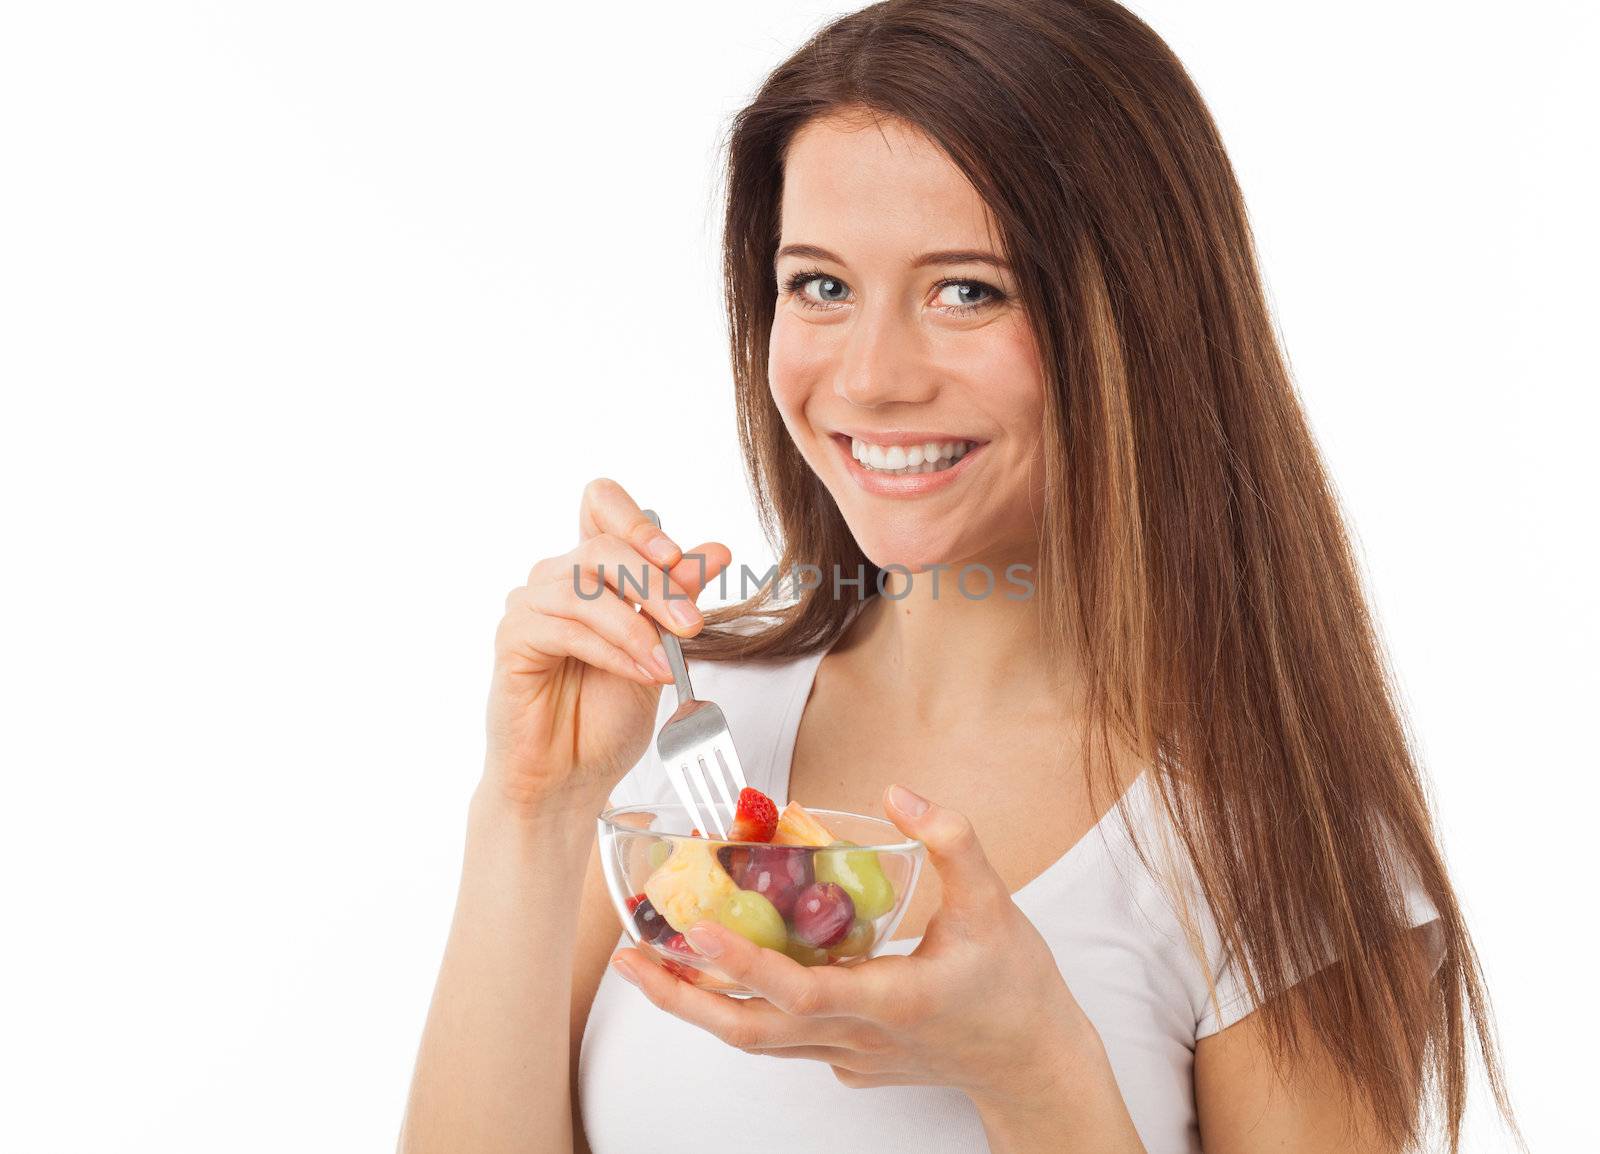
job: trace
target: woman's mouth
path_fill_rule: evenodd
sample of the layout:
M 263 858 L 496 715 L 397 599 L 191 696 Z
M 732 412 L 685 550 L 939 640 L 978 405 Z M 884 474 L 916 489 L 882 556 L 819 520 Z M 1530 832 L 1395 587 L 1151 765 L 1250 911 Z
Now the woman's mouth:
M 883 446 L 852 437 L 850 441 L 852 456 L 863 468 L 873 472 L 893 476 L 938 472 L 950 468 L 976 446 L 976 441 L 962 440 L 930 441 L 918 444 Z
M 846 462 L 846 470 L 860 486 L 870 492 L 887 496 L 916 496 L 951 483 L 968 468 L 971 460 L 981 453 L 987 442 L 961 438 L 920 440 L 916 442 L 884 445 L 843 433 L 830 435 Z

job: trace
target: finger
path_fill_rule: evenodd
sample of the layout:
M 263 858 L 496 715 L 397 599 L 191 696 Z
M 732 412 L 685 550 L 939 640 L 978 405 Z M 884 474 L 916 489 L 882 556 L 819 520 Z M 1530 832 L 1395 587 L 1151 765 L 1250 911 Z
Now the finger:
M 559 583 L 551 582 L 523 588 L 521 595 L 524 610 L 534 619 L 543 617 L 547 621 L 529 620 L 523 627 L 530 636 L 550 638 L 587 663 L 634 678 L 642 675 L 655 685 L 673 679 L 662 649 L 660 663 L 656 655 L 661 648 L 659 636 L 652 624 L 594 577 L 576 579 L 579 589 L 563 591 Z M 553 620 L 563 621 L 564 625 L 553 624 Z M 594 635 L 585 639 L 584 632 Z
M 584 605 L 593 605 L 603 598 L 602 586 L 624 602 L 641 607 L 651 616 L 642 625 L 650 628 L 650 618 L 681 637 L 693 635 L 704 621 L 691 593 L 623 540 L 606 533 L 588 539 L 560 560 L 560 571 L 552 565 L 543 569 L 537 585 L 545 588 L 538 603 L 552 606 L 552 611 L 581 616 Z
M 832 1044 L 836 1039 L 829 1025 L 790 1015 L 761 998 L 737 999 L 692 985 L 672 975 L 643 950 L 628 948 L 613 956 L 613 961 L 625 958 L 638 978 L 637 987 L 653 1005 L 711 1033 L 729 1045 L 742 1050 L 766 1049 L 775 1050 L 798 1045 Z
M 658 673 L 652 661 L 640 666 L 631 654 L 601 636 L 582 622 L 540 611 L 527 603 L 529 589 L 520 586 L 508 599 L 517 601 L 502 619 L 496 633 L 495 644 L 497 665 L 513 673 L 543 673 L 570 658 L 634 681 L 656 684 L 672 679 L 670 673 Z
M 885 812 L 900 831 L 923 842 L 941 883 L 941 912 L 975 915 L 992 911 L 999 903 L 1011 901 L 1007 887 L 990 862 L 969 820 L 961 813 L 933 803 L 900 785 L 891 785 L 883 795 Z
M 746 1051 L 757 1055 L 789 1059 L 805 1059 L 832 1066 L 840 1066 L 856 1072 L 866 1074 L 878 1072 L 880 1059 L 873 1054 L 841 1047 L 809 1045 L 797 1045 L 784 1047 L 751 1047 Z
M 839 1082 L 850 1088 L 876 1088 L 884 1086 L 925 1084 L 926 1079 L 911 1074 L 893 1073 L 864 1073 L 839 1065 L 833 1065 L 832 1071 Z
M 724 570 L 731 562 L 731 554 L 726 546 L 714 541 L 705 542 L 693 550 L 681 550 L 672 538 L 656 527 L 622 486 L 608 477 L 592 480 L 585 490 L 580 509 L 580 542 L 602 535 L 610 535 L 628 543 L 643 557 L 669 571 L 675 581 L 691 595 L 697 596 L 712 577 Z
M 603 534 L 608 534 L 626 541 L 655 564 L 669 568 L 677 563 L 682 552 L 674 541 L 649 521 L 640 507 L 619 483 L 609 478 L 601 477 L 588 482 L 580 503 L 579 524 L 581 541 Z
M 731 552 L 723 543 L 708 541 L 684 552 L 680 561 L 669 569 L 669 576 L 690 595 L 697 598 L 711 580 L 726 570 L 732 562 Z
M 849 966 L 806 966 L 778 951 L 764 948 L 714 922 L 703 921 L 691 926 L 687 936 L 693 948 L 713 959 L 719 970 L 788 1014 L 813 1018 L 859 1018 L 895 1027 L 916 1014 L 910 969 L 920 963 L 901 955 L 886 956 Z

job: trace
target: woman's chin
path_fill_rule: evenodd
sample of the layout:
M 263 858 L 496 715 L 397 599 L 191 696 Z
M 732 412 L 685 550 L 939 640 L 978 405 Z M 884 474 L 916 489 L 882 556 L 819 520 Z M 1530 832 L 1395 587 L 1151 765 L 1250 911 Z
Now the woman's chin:
M 914 574 L 928 572 L 937 567 L 949 567 L 952 563 L 948 558 L 956 554 L 941 551 L 931 554 L 924 548 L 914 548 L 887 540 L 875 540 L 869 535 L 864 537 L 857 532 L 856 539 L 870 562 L 881 570 L 890 570 L 896 573 L 909 572 Z

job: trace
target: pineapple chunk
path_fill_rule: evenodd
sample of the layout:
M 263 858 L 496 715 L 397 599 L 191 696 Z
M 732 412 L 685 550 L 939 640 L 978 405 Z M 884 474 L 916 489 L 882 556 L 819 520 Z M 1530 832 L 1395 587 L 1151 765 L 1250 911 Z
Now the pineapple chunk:
M 678 842 L 670 855 L 647 879 L 643 890 L 653 906 L 673 929 L 682 932 L 700 920 L 716 920 L 716 913 L 725 899 L 739 889 L 719 862 L 712 847 L 705 842 L 696 839 Z
M 771 840 L 773 844 L 805 846 L 827 846 L 835 840 L 832 834 L 814 817 L 797 802 L 791 800 L 781 812 L 776 830 Z

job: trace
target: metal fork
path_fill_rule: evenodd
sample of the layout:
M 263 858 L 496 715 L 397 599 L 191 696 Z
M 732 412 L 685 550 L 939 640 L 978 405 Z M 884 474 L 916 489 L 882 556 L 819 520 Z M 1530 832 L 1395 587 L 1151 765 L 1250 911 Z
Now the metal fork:
M 695 699 L 679 638 L 652 617 L 672 669 L 678 702 L 677 708 L 658 733 L 657 750 L 675 792 L 698 829 L 709 836 L 713 828 L 701 816 L 697 800 L 705 804 L 711 815 L 717 835 L 725 839 L 729 833 L 716 804 L 720 800 L 730 818 L 735 814 L 738 795 L 748 785 L 723 711 L 711 701 Z M 652 509 L 641 511 L 658 530 L 662 525 Z

